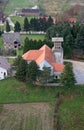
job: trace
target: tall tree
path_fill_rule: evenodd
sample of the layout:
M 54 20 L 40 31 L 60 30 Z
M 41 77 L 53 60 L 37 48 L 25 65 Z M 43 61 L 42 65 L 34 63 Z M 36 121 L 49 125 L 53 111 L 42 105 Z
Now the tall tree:
M 60 80 L 63 85 L 71 86 L 75 84 L 76 82 L 75 77 L 73 71 L 72 63 L 67 63 L 65 66 L 63 73 L 61 75 Z
M 39 74 L 39 68 L 36 63 L 37 62 L 33 61 L 29 63 L 27 67 L 27 71 L 26 78 L 27 81 L 32 81 L 34 83 L 36 80 Z
M 21 26 L 19 22 L 17 20 L 14 27 L 14 32 L 20 32 L 21 30 Z
M 47 23 L 47 28 L 51 27 L 53 24 L 53 20 L 51 16 L 49 16 Z
M 38 77 L 40 83 L 43 84 L 49 83 L 48 82 L 48 80 L 49 82 L 52 77 L 51 74 L 51 68 L 49 67 L 44 66 L 42 71 L 40 73 L 39 79 Z
M 6 32 L 10 32 L 10 26 L 8 21 L 6 21 Z
M 25 53 L 29 50 L 31 49 L 30 46 L 30 42 L 28 37 L 26 37 L 24 41 L 24 44 L 23 53 Z
M 19 57 L 20 59 L 18 62 L 18 64 L 16 74 L 16 78 L 19 80 L 24 82 L 26 79 L 26 75 L 27 63 L 26 61 Z
M 28 20 L 26 16 L 24 20 L 24 26 L 23 24 L 24 31 L 27 31 L 25 32 L 30 31 L 30 25 Z

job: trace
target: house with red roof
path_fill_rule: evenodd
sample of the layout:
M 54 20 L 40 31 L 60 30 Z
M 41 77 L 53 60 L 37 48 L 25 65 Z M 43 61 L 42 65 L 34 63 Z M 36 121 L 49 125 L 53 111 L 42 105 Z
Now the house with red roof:
M 44 66 L 46 67 L 50 67 L 51 69 L 51 75 L 55 75 L 57 79 L 58 78 L 59 78 L 62 71 L 63 71 L 64 67 L 63 63 L 59 62 L 62 60 L 56 61 L 57 59 L 57 57 L 54 56 L 57 55 L 53 53 L 55 52 L 56 53 L 53 47 L 53 49 L 49 48 L 46 44 L 44 45 L 38 50 L 30 50 L 24 54 L 22 55 L 23 59 L 27 61 L 28 63 L 34 60 L 37 64 L 38 65 L 40 70 L 42 70 Z M 60 55 L 57 54 L 58 56 L 62 56 Z M 60 60 L 61 57 L 59 57 Z M 61 52 L 59 53 L 61 54 Z
M 72 17 L 70 18 L 68 18 L 68 22 L 72 23 L 76 23 L 77 21 L 77 19 Z

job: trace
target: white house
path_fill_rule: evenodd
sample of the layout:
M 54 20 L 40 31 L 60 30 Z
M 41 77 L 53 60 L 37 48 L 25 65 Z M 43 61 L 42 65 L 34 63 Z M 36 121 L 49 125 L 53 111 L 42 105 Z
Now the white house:
M 10 70 L 11 66 L 10 68 L 10 65 L 5 57 L 0 56 L 0 80 L 1 80 L 9 76 Z
M 40 70 L 42 70 L 44 66 L 52 68 L 51 69 L 51 73 L 53 76 L 54 74 L 56 78 L 59 78 L 61 73 L 62 72 L 64 68 L 63 61 L 63 50 L 60 43 L 58 43 L 60 41 L 61 42 L 59 38 L 57 43 L 55 42 L 54 45 L 54 47 L 52 49 L 50 48 L 46 45 L 42 46 L 39 50 L 30 50 L 24 54 L 23 53 L 23 57 L 22 55 L 23 59 L 27 61 L 28 63 L 34 60 L 34 62 L 35 60 L 38 66 L 39 66 Z M 56 40 L 56 39 L 53 40 L 57 41 Z M 64 40 L 62 39 L 61 39 L 62 41 Z M 57 44 L 57 46 L 55 45 Z

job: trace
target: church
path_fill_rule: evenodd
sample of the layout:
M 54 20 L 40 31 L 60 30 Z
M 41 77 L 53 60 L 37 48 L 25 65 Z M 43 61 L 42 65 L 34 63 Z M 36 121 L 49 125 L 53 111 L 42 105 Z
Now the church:
M 52 49 L 47 46 L 46 44 L 42 46 L 39 50 L 30 50 L 24 54 L 23 53 L 23 57 L 22 55 L 23 59 L 27 61 L 27 63 L 30 63 L 31 61 L 35 61 L 39 67 L 40 70 L 42 70 L 44 66 L 46 67 L 50 67 L 51 69 L 51 75 L 52 75 L 56 76 L 54 77 L 58 79 L 60 78 L 60 74 L 62 73 L 64 68 L 63 61 L 63 49 L 61 45 L 61 42 L 63 42 L 63 38 L 59 37 L 55 37 L 57 38 L 52 38 L 52 42 L 54 42 L 54 47 Z

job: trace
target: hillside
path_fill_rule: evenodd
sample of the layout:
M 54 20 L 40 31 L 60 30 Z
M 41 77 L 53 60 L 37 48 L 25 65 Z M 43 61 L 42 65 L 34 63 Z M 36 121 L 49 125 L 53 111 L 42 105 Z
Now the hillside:
M 54 15 L 58 13 L 56 12 L 61 12 L 65 10 L 66 9 L 67 9 L 76 4 L 84 5 L 84 0 L 79 0 L 81 1 L 77 0 L 62 0 L 64 1 L 60 0 L 51 0 L 53 1 L 49 0 L 32 0 L 32 3 L 31 0 L 25 0 L 23 3 L 23 0 L 17 0 L 19 1 L 16 0 L 12 1 L 14 0 L 9 0 L 9 1 L 5 9 L 5 13 L 7 14 L 14 13 L 15 10 L 19 11 L 23 8 L 26 7 L 30 7 L 36 5 L 40 6 L 42 10 L 43 10 L 47 13 L 45 14 Z

